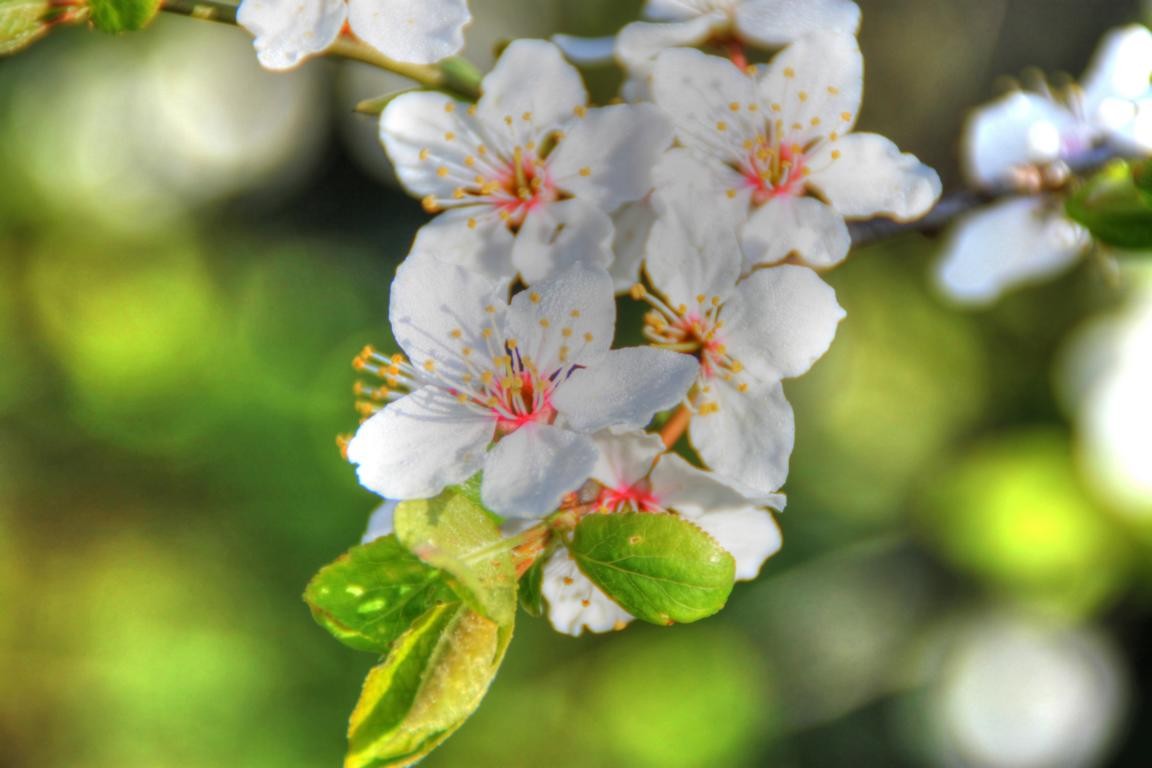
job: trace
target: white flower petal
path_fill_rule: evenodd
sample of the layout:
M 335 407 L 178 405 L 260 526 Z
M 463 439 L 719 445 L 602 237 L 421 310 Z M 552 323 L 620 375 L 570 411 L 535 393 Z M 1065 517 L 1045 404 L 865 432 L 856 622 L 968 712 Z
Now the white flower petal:
M 400 180 L 408 191 L 417 196 L 433 195 L 439 198 L 451 199 L 456 188 L 473 186 L 476 173 L 469 165 L 468 158 L 477 156 L 480 140 L 478 123 L 467 115 L 468 105 L 437 92 L 422 91 L 402 94 L 391 101 L 380 115 L 379 136 Z
M 646 77 L 650 75 L 656 57 L 665 50 L 676 47 L 694 47 L 704 43 L 727 24 L 727 15 L 717 12 L 713 12 L 680 21 L 653 23 L 640 21 L 627 24 L 620 31 L 617 37 L 615 53 L 617 58 L 631 75 Z
M 807 36 L 788 46 L 773 59 L 759 85 L 760 100 L 778 114 L 785 128 L 789 142 L 805 145 L 811 140 L 824 138 L 832 131 L 844 134 L 851 130 L 858 116 L 863 87 L 863 59 L 855 37 L 847 34 L 826 32 Z
M 774 264 L 792 256 L 815 268 L 826 269 L 841 263 L 847 256 L 851 246 L 851 237 L 842 214 L 815 198 L 780 196 L 766 202 L 754 211 L 742 231 L 742 245 L 745 270 L 763 264 Z
M 598 633 L 622 629 L 634 618 L 609 598 L 582 573 L 566 549 L 562 548 L 553 554 L 545 565 L 541 587 L 542 593 L 547 603 L 549 620 L 555 630 L 573 636 L 580 636 L 584 630 Z
M 659 21 L 679 21 L 701 15 L 721 6 L 716 1 L 702 0 L 646 0 L 643 11 L 643 17 Z M 734 5 L 741 0 L 727 0 L 727 5 Z
M 607 212 L 612 212 L 625 203 L 640 199 L 650 191 L 652 186 L 651 175 L 655 162 L 672 143 L 672 126 L 657 107 L 649 104 L 616 105 L 588 111 L 583 118 L 573 121 L 550 159 L 549 170 L 556 185 L 581 199 L 593 202 Z
M 586 481 L 597 460 L 598 452 L 590 437 L 545 424 L 529 423 L 503 438 L 488 452 L 481 489 L 482 499 L 486 507 L 502 516 L 521 518 L 540 518 L 553 512 L 566 494 L 576 489 Z
M 861 15 L 859 7 L 850 0 L 745 0 L 735 8 L 736 27 L 743 39 L 759 45 L 769 47 L 785 45 L 807 34 L 824 31 L 833 31 L 854 35 L 859 29 Z
M 523 352 L 543 371 L 551 370 L 560 362 L 571 364 L 591 364 L 609 349 L 615 332 L 616 307 L 613 295 L 611 279 L 604 269 L 578 263 L 553 278 L 538 283 L 530 290 L 522 291 L 513 297 L 505 323 L 507 338 L 515 340 Z M 562 347 L 568 347 L 567 354 L 561 354 Z M 572 329 L 566 336 L 564 329 Z
M 781 543 L 780 531 L 771 513 L 756 507 L 736 489 L 725 483 L 715 475 L 695 468 L 675 453 L 663 456 L 651 474 L 652 492 L 666 508 L 676 511 L 708 533 L 736 559 L 736 579 L 749 580 L 756 577 L 764 561 L 779 550 Z
M 728 60 L 687 49 L 671 49 L 659 54 L 653 76 L 653 96 L 656 103 L 672 120 L 677 138 L 687 147 L 725 162 L 740 163 L 745 155 L 744 142 L 755 139 L 763 124 L 763 114 L 747 110 L 747 105 L 759 102 L 755 81 L 740 70 Z M 741 107 L 738 111 L 730 110 L 732 103 Z
M 991 303 L 1005 291 L 1018 285 L 1055 275 L 1075 263 L 1090 241 L 1084 230 L 1049 207 L 1049 202 L 1042 198 L 1017 198 L 1004 201 L 970 215 L 957 224 L 948 239 L 936 271 L 936 282 L 943 292 L 958 302 L 975 305 Z
M 631 487 L 648 476 L 656 460 L 666 449 L 659 435 L 640 432 L 616 435 L 607 432 L 598 434 L 594 438 L 599 451 L 599 458 L 590 476 L 608 488 Z
M 1014 168 L 1026 164 L 1050 162 L 1060 158 L 1065 150 L 1065 136 L 1075 129 L 1076 119 L 1067 109 L 1042 96 L 1016 91 L 974 111 L 965 127 L 963 152 L 966 172 L 974 182 L 991 189 L 1006 184 Z
M 743 266 L 739 239 L 736 234 L 738 224 L 733 221 L 728 207 L 719 205 L 717 196 L 700 196 L 693 190 L 684 185 L 663 190 L 658 197 L 660 215 L 649 236 L 646 251 L 646 269 L 653 285 L 674 306 L 696 306 L 698 296 L 727 298 L 733 291 Z
M 682 400 L 698 373 L 699 365 L 695 358 L 677 353 L 648 347 L 637 347 L 610 351 L 594 365 L 574 371 L 554 395 L 553 404 L 574 429 L 587 432 L 608 428 L 618 432 L 645 427 L 656 413 L 672 407 Z
M 458 53 L 464 46 L 463 28 L 472 19 L 465 0 L 348 0 L 350 25 L 358 37 L 388 57 L 402 62 L 430 64 Z
M 1088 69 L 1082 79 L 1084 95 L 1084 110 L 1092 116 L 1106 99 L 1115 98 L 1133 100 L 1147 98 L 1152 82 L 1152 32 L 1143 25 L 1134 24 L 1110 31 L 1102 40 Z
M 307 57 L 323 51 L 337 39 L 345 20 L 348 9 L 344 0 L 243 0 L 237 11 L 237 23 L 254 36 L 253 44 L 262 67 L 273 70 L 283 70 L 297 66 Z
M 656 213 L 648 198 L 623 206 L 613 217 L 614 236 L 613 243 L 613 260 L 609 270 L 617 293 L 626 291 L 639 280 L 641 267 L 645 256 L 645 249 L 651 230 L 657 219 Z
M 587 37 L 564 34 L 556 34 L 552 36 L 551 41 L 558 46 L 568 60 L 576 64 L 593 66 L 612 63 L 616 44 L 616 36 L 594 37 Z
M 774 493 L 783 485 L 788 473 L 788 464 L 794 441 L 794 415 L 780 384 L 750 381 L 746 392 L 741 393 L 726 383 L 714 380 L 709 393 L 718 406 L 717 410 L 693 418 L 689 431 L 691 442 L 705 463 L 720 476 L 756 497 Z
M 846 312 L 838 305 L 834 290 L 811 269 L 786 265 L 756 271 L 741 282 L 735 293 L 724 306 L 723 316 L 727 333 L 724 339 L 729 354 L 741 362 L 750 375 L 768 382 L 804 374 L 828 349 Z
M 497 215 L 483 213 L 473 206 L 446 211 L 435 217 L 418 231 L 409 256 L 409 260 L 431 256 L 443 262 L 458 265 L 492 281 L 506 283 L 514 271 L 512 264 L 512 251 L 515 241 L 512 233 Z
M 577 197 L 557 202 L 542 204 L 529 212 L 515 237 L 511 255 L 512 265 L 527 284 L 532 285 L 542 280 L 554 277 L 576 263 L 585 263 L 606 269 L 612 260 L 611 243 L 614 232 L 611 218 L 600 209 Z
M 389 535 L 394 531 L 394 514 L 399 502 L 395 500 L 386 500 L 374 510 L 369 520 L 366 530 L 361 539 L 361 543 L 364 544 Z
M 389 315 L 393 336 L 418 369 L 430 364 L 436 368 L 460 376 L 468 369 L 460 354 L 464 345 L 483 350 L 486 345 L 481 333 L 493 321 L 485 310 L 491 304 L 501 308 L 505 307 L 506 282 L 494 282 L 474 272 L 438 259 L 427 252 L 419 252 L 401 263 L 392 286 Z
M 348 460 L 359 466 L 357 472 L 361 485 L 385 497 L 392 499 L 417 499 L 434 497 L 447 486 L 464 481 L 483 466 L 486 446 L 493 436 L 495 426 L 492 419 L 475 415 L 447 394 L 433 387 L 424 387 L 388 405 L 361 425 L 348 447 Z
M 886 215 L 898 220 L 916 219 L 928 212 L 940 197 L 942 186 L 938 174 L 911 154 L 903 153 L 889 139 L 875 134 L 855 133 L 823 145 L 811 159 L 812 172 L 808 180 L 809 185 L 819 191 L 838 212 L 849 218 L 866 218 L 878 215 Z
M 499 142 L 502 149 L 510 155 L 514 146 L 524 146 L 557 129 L 588 101 L 587 93 L 578 71 L 565 60 L 559 48 L 548 41 L 522 39 L 511 42 L 482 83 L 483 94 L 477 105 L 478 115 L 486 127 L 492 140 Z

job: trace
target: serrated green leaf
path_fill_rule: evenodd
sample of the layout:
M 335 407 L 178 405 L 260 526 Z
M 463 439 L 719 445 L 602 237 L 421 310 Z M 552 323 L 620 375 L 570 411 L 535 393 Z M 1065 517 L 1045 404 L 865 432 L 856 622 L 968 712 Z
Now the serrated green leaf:
M 634 513 L 586 516 L 576 527 L 569 550 L 583 573 L 626 610 L 638 618 L 655 624 L 688 623 L 713 615 L 725 605 L 734 583 L 735 563 L 733 557 L 700 528 L 674 515 Z
M 423 758 L 465 722 L 481 702 L 502 661 L 512 635 L 511 625 L 503 627 L 461 605 L 435 607 L 397 640 L 387 658 L 369 673 L 358 703 L 350 719 L 349 748 L 344 768 L 374 768 L 411 765 Z
M 1152 248 L 1152 206 L 1147 193 L 1138 187 L 1131 167 L 1125 161 L 1117 161 L 1110 164 L 1086 182 L 1066 200 L 1066 211 L 1068 216 L 1086 228 L 1097 241 L 1118 248 L 1140 250 Z
M 527 614 L 533 617 L 539 617 L 543 615 L 545 609 L 542 591 L 543 571 L 547 555 L 538 558 L 521 578 L 518 592 L 520 604 Z
M 391 535 L 366 544 L 354 547 L 314 576 L 303 594 L 315 620 L 341 642 L 355 649 L 381 654 L 387 652 L 394 641 L 431 608 L 443 603 L 459 603 L 459 599 L 446 582 L 443 574 L 414 556 Z
M 476 611 L 502 625 L 511 623 L 515 616 L 517 581 L 514 558 L 505 544 L 499 528 L 484 509 L 456 490 L 451 489 L 435 499 L 403 502 L 398 505 L 395 514 L 395 529 L 398 539 L 424 562 L 451 575 L 450 583 L 461 597 Z
M 99 30 L 110 33 L 115 33 L 140 30 L 150 23 L 159 11 L 160 0 L 89 0 L 91 22 Z
M 44 18 L 51 10 L 50 4 L 45 0 L 0 0 L 0 54 L 12 53 L 26 46 L 44 34 L 48 28 L 44 22 Z

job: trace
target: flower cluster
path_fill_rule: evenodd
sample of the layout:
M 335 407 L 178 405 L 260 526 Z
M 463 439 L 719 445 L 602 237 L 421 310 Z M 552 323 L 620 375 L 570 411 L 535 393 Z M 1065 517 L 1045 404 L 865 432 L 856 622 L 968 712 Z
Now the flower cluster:
M 392 98 L 380 115 L 380 138 L 402 184 L 432 217 L 419 233 L 392 286 L 389 321 L 401 354 L 365 350 L 357 359 L 362 425 L 345 447 L 363 485 L 389 500 L 374 517 L 367 540 L 390 533 L 396 500 L 429 499 L 466 482 L 477 483 L 484 507 L 504 521 L 509 536 L 542 530 L 520 571 L 537 568 L 541 595 L 554 628 L 570 634 L 621 628 L 636 615 L 662 621 L 676 618 L 621 595 L 572 547 L 588 518 L 673 517 L 719 547 L 734 579 L 753 579 L 782 541 L 772 510 L 781 511 L 795 422 L 781 382 L 804 373 L 828 350 L 844 312 L 817 270 L 839 264 L 850 248 L 846 219 L 886 216 L 902 220 L 925 214 L 941 193 L 936 174 L 881 136 L 853 132 L 862 96 L 863 62 L 854 36 L 859 12 L 851 2 L 649 3 L 649 14 L 667 23 L 624 29 L 618 50 L 641 29 L 652 36 L 649 55 L 630 69 L 630 101 L 602 107 L 591 104 L 579 73 L 555 43 L 522 39 L 509 44 L 483 82 L 475 104 L 425 90 Z M 618 296 L 643 304 L 642 346 L 614 348 Z M 748 64 L 746 45 L 787 46 L 762 66 Z M 720 35 L 729 42 L 722 57 L 685 47 Z M 683 433 L 692 447 L 677 453 Z

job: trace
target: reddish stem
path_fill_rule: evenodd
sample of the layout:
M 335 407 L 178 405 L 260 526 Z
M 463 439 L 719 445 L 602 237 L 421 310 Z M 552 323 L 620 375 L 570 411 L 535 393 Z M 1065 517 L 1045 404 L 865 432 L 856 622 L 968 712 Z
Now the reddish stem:
M 743 71 L 747 69 L 749 63 L 746 54 L 744 46 L 742 42 L 736 39 L 731 39 L 726 42 L 725 46 L 729 57 L 733 64 Z
M 671 449 L 683 435 L 690 424 L 692 413 L 687 406 L 682 404 L 678 408 L 663 426 L 659 434 L 667 449 Z

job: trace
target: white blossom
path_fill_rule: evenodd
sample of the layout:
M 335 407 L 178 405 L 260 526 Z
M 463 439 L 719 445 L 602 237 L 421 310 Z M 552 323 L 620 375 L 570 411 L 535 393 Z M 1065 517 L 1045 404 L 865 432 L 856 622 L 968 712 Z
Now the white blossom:
M 814 267 L 831 267 L 845 258 L 851 243 L 844 218 L 867 218 L 882 215 L 902 220 L 916 219 L 932 208 L 942 189 L 936 173 L 880 135 L 853 132 L 862 96 L 863 59 L 854 36 L 823 33 L 807 36 L 781 51 L 760 75 L 749 75 L 727 60 L 686 49 L 667 50 L 659 56 L 654 74 L 654 100 L 672 118 L 681 148 L 666 153 L 657 172 L 659 191 L 670 185 L 692 186 L 702 195 L 728 204 L 737 223 L 748 266 L 782 261 L 790 255 Z
M 395 500 L 386 500 L 376 508 L 371 515 L 366 529 L 361 539 L 363 545 L 393 533 L 395 512 L 399 502 Z
M 1095 147 L 1108 143 L 1122 151 L 1145 153 L 1152 150 L 1152 32 L 1142 26 L 1134 25 L 1111 31 L 1102 42 L 1081 84 L 1056 91 L 1044 83 L 1038 92 L 1014 91 L 974 112 L 967 124 L 964 143 L 965 168 L 973 183 L 993 189 L 1016 186 L 1021 171 L 1059 161 L 1076 168 Z
M 254 46 L 261 64 L 267 69 L 282 70 L 296 66 L 309 57 L 323 52 L 335 42 L 346 24 L 357 37 L 390 58 L 404 62 L 423 64 L 433 63 L 459 52 L 463 46 L 463 29 L 471 19 L 466 0 L 242 0 L 237 11 L 237 22 L 255 37 Z
M 601 434 L 596 439 L 600 455 L 590 476 L 601 488 L 595 504 L 598 515 L 631 512 L 679 515 L 707 533 L 736 559 L 736 580 L 755 579 L 765 560 L 777 552 L 782 544 L 779 528 L 770 512 L 745 498 L 740 491 L 712 474 L 695 467 L 674 453 L 667 453 L 659 436 L 638 433 L 625 435 Z M 552 555 L 543 573 L 542 592 L 547 602 L 549 619 L 556 630 L 577 636 L 585 629 L 596 633 L 623 628 L 632 618 L 581 573 L 567 551 L 562 548 Z M 772 494 L 762 504 L 783 509 L 784 497 Z
M 409 357 L 386 358 L 371 352 L 360 359 L 360 367 L 379 376 L 385 385 L 371 395 L 388 404 L 362 425 L 346 449 L 363 485 L 389 499 L 428 498 L 482 470 L 481 497 L 488 508 L 507 517 L 540 517 L 553 511 L 563 496 L 584 482 L 597 457 L 590 433 L 606 428 L 626 430 L 644 427 L 655 413 L 679 402 L 695 375 L 696 364 L 690 357 L 652 348 L 609 349 L 614 332 L 615 308 L 611 279 L 603 269 L 579 264 L 505 302 L 505 283 L 495 283 L 459 267 L 430 258 L 408 259 L 399 269 L 393 287 L 389 314 L 395 339 Z
M 651 188 L 651 166 L 671 142 L 671 128 L 659 110 L 650 105 L 619 105 L 588 109 L 586 91 L 578 72 L 566 62 L 554 44 L 542 41 L 521 40 L 511 43 L 483 82 L 483 97 L 473 106 L 432 91 L 400 95 L 381 114 L 380 136 L 402 182 L 411 193 L 422 197 L 428 212 L 443 212 L 420 230 L 414 251 L 429 251 L 497 279 L 519 273 L 528 284 L 547 277 L 578 261 L 609 267 L 612 261 L 613 213 L 623 205 L 643 198 Z
M 775 48 L 788 44 L 808 34 L 823 31 L 834 31 L 855 35 L 860 23 L 860 9 L 852 0 L 648 0 L 643 13 L 649 21 L 631 22 L 621 30 L 616 39 L 615 56 L 630 75 L 623 89 L 624 97 L 631 101 L 649 98 L 652 72 L 657 56 L 667 48 L 709 46 L 726 49 L 737 65 L 745 65 L 744 47 Z M 571 46 L 577 55 L 589 46 Z
M 757 269 L 742 279 L 740 246 L 723 216 L 708 211 L 691 192 L 662 196 L 662 212 L 647 242 L 647 270 L 658 296 L 637 285 L 633 295 L 647 301 L 652 308 L 645 317 L 645 337 L 658 346 L 698 356 L 698 378 L 687 399 L 695 413 L 688 431 L 692 442 L 707 466 L 746 489 L 750 495 L 763 496 L 775 492 L 786 479 L 794 435 L 793 415 L 779 382 L 805 373 L 829 348 L 843 314 L 832 289 L 810 268 L 788 265 Z

